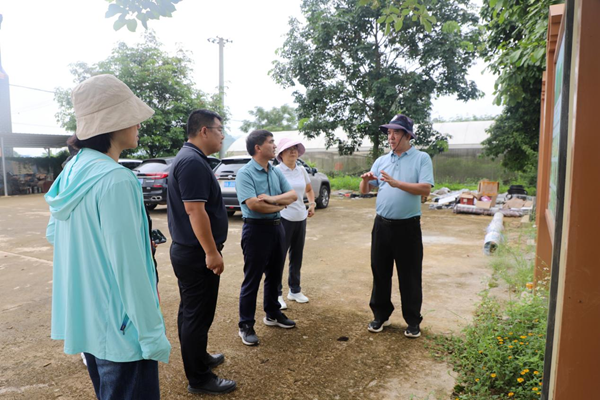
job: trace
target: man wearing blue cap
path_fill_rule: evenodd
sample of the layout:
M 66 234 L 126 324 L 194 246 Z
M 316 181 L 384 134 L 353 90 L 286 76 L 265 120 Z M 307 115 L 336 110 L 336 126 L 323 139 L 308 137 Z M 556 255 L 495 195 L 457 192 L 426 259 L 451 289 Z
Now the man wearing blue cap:
M 422 293 L 422 270 L 423 248 L 420 222 L 421 208 L 421 196 L 428 196 L 434 183 L 432 162 L 429 155 L 411 146 L 410 140 L 415 138 L 413 131 L 413 121 L 405 115 L 397 114 L 389 124 L 382 125 L 378 128 L 387 135 L 391 151 L 376 160 L 370 171 L 361 176 L 360 191 L 366 195 L 373 185 L 379 187 L 376 204 L 376 216 L 372 232 L 371 265 L 373 276 L 373 285 L 370 305 L 375 319 L 367 326 L 370 332 L 381 332 L 384 326 L 390 326 L 389 318 L 394 309 L 391 299 L 392 276 L 394 261 L 397 269 L 403 316 L 408 326 L 404 333 L 407 338 L 416 338 L 420 336 Z

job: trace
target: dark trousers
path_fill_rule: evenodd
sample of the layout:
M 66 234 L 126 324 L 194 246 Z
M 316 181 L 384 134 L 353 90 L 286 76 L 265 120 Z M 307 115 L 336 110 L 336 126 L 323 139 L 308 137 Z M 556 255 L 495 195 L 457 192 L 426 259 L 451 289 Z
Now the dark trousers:
M 206 267 L 205 254 L 201 247 L 188 247 L 173 242 L 170 249 L 170 257 L 174 272 L 178 280 L 180 295 L 180 303 L 178 315 L 178 330 L 185 373 L 190 385 L 194 387 L 204 384 L 213 376 L 207 364 L 208 358 L 207 348 L 208 332 L 213 321 L 216 307 L 219 287 L 220 277 Z
M 301 289 L 300 282 L 301 274 L 300 270 L 302 265 L 304 245 L 305 245 L 306 225 L 306 219 L 302 221 L 289 221 L 282 218 L 281 221 L 285 231 L 285 253 L 289 255 L 289 263 L 288 286 L 292 293 L 300 293 Z M 282 284 L 280 283 L 278 287 L 278 293 L 280 297 L 282 294 Z M 282 267 L 282 278 L 285 265 L 285 261 Z
M 88 371 L 93 384 L 96 396 L 100 400 L 135 400 L 139 399 L 156 400 L 160 399 L 158 366 L 158 362 L 154 360 L 142 360 L 130 362 L 115 362 L 99 359 L 88 353 L 84 353 L 86 359 Z
M 257 297 L 258 291 L 263 274 L 265 275 L 264 286 L 264 310 L 269 318 L 276 318 L 281 314 L 277 289 L 281 281 L 282 266 L 285 260 L 285 233 L 282 225 L 258 225 L 245 223 L 242 230 L 241 244 L 244 257 L 244 278 L 241 288 L 239 309 L 240 317 L 239 326 L 245 325 L 254 326 Z
M 396 263 L 402 307 L 403 316 L 407 324 L 413 326 L 420 324 L 422 318 L 421 314 L 422 298 L 422 268 L 423 250 L 420 218 L 416 217 L 405 220 L 397 220 L 393 222 L 387 222 L 378 216 L 375 220 L 372 232 L 371 263 L 373 278 L 373 286 L 370 304 L 375 320 L 385 321 L 389 318 L 394 309 L 391 299 L 391 292 L 394 261 Z

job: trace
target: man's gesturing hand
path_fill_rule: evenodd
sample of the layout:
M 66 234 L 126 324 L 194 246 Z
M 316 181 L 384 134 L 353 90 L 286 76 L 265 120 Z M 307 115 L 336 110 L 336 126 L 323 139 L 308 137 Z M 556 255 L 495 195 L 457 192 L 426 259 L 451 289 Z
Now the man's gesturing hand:
M 370 171 L 361 175 L 361 178 L 366 181 L 375 180 L 377 179 L 375 175 Z
M 383 182 L 387 182 L 390 186 L 397 188 L 399 187 L 398 181 L 394 179 L 388 174 L 384 171 L 381 171 L 381 178 L 380 178 Z

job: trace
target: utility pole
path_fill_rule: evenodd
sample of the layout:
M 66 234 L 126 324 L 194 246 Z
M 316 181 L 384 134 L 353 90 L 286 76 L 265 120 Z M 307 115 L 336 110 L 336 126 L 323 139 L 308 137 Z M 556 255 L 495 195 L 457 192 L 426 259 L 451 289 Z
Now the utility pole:
M 225 94 L 224 89 L 224 47 L 226 43 L 232 43 L 232 41 L 221 37 L 214 38 L 210 38 L 207 40 L 211 43 L 215 43 L 219 45 L 219 92 L 222 110 L 224 111 L 225 107 L 224 98 Z M 219 158 L 223 158 L 225 154 L 225 149 L 222 147 L 219 153 Z

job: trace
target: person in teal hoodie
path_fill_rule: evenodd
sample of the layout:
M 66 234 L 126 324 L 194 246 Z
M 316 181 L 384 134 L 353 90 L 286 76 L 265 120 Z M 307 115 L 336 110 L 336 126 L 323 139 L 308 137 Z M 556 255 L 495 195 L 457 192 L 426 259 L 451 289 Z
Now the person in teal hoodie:
M 84 353 L 97 399 L 159 399 L 158 361 L 168 362 L 171 346 L 165 334 L 165 327 L 157 293 L 157 280 L 152 256 L 148 223 L 140 184 L 132 171 L 117 163 L 122 150 L 137 148 L 139 124 L 152 116 L 154 111 L 132 93 L 127 86 L 112 75 L 98 75 L 81 83 L 73 90 L 72 97 L 78 130 L 68 143 L 80 151 L 67 164 L 45 196 L 52 215 L 47 228 L 47 238 L 54 248 L 51 338 L 64 341 L 65 354 Z

